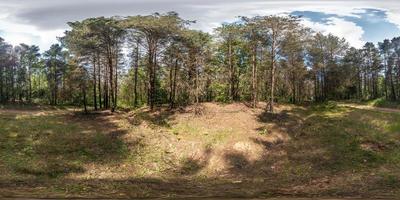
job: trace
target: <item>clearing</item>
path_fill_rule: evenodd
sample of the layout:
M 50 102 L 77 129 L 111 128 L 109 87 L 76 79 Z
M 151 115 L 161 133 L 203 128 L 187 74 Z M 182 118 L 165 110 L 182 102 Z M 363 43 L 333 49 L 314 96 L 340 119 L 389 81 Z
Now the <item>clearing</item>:
M 114 113 L 102 111 L 84 115 L 74 109 L 45 107 L 10 107 L 0 109 L 0 197 L 65 198 L 82 198 L 87 197 L 110 198 L 193 197 L 258 198 L 288 196 L 303 197 L 400 197 L 400 113 L 360 107 L 352 105 L 331 103 L 308 106 L 278 105 L 276 114 L 265 113 L 262 108 L 252 109 L 241 103 L 227 104 L 203 103 L 201 116 L 195 116 L 193 107 L 171 110 L 163 108 L 153 111 L 144 108 L 133 111 L 121 111 Z

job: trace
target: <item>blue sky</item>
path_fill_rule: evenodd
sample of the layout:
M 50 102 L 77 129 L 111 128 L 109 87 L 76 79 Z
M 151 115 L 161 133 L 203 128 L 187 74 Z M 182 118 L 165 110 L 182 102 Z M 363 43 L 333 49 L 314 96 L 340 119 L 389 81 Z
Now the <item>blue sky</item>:
M 377 42 L 400 35 L 400 0 L 322 0 L 318 1 L 312 0 L 203 0 L 82 0 L 0 0 L 0 36 L 13 45 L 23 43 L 39 45 L 42 50 L 46 50 L 51 44 L 57 42 L 57 37 L 62 36 L 67 27 L 66 22 L 85 19 L 89 17 L 108 16 L 144 15 L 159 12 L 177 11 L 183 18 L 197 21 L 193 28 L 205 31 L 211 32 L 223 22 L 231 22 L 236 21 L 238 16 L 247 16 L 281 14 L 303 15 L 303 24 L 315 30 L 326 34 L 331 33 L 339 37 L 343 37 L 353 46 L 360 48 L 368 41 Z
M 330 23 L 332 18 L 337 18 L 342 19 L 346 21 L 355 23 L 355 25 L 361 27 L 363 31 L 362 38 L 360 38 L 364 41 L 368 41 L 376 43 L 381 42 L 385 38 L 390 39 L 394 37 L 400 36 L 400 30 L 398 26 L 388 20 L 387 11 L 378 9 L 364 8 L 366 9 L 360 9 L 358 13 L 354 13 L 353 12 L 354 16 L 340 16 L 336 14 L 327 14 L 323 12 L 309 11 L 297 11 L 291 12 L 292 15 L 301 16 L 306 19 L 312 22 L 327 25 Z

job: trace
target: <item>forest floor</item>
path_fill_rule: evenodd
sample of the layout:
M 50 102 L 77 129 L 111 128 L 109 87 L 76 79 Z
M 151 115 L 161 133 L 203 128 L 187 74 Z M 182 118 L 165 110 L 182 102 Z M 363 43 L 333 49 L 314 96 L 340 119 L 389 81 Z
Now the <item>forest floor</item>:
M 8 106 L 0 109 L 0 197 L 61 198 L 141 198 L 164 197 L 186 198 L 193 197 L 232 198 L 302 197 L 400 198 L 400 112 L 392 112 L 351 104 L 331 103 L 307 106 L 279 105 L 273 115 L 264 111 L 265 104 L 260 103 L 260 108 L 252 109 L 241 103 L 227 104 L 205 103 L 201 105 L 201 115 L 194 115 L 194 107 L 169 110 L 163 107 L 153 111 L 143 108 L 133 111 L 119 111 L 115 113 L 100 111 L 86 115 L 72 108 L 58 108 L 42 106 Z
M 396 108 L 384 107 L 378 107 L 371 105 L 352 103 L 340 103 L 337 105 L 341 106 L 350 107 L 358 109 L 369 110 L 385 112 L 398 113 L 400 113 L 400 109 Z

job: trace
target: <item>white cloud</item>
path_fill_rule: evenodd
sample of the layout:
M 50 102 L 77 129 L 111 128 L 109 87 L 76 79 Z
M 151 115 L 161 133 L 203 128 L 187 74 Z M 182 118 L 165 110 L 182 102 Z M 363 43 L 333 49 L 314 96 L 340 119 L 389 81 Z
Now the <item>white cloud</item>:
M 397 25 L 397 26 L 400 30 L 400 8 L 399 10 L 395 12 L 391 11 L 388 11 L 387 14 L 387 20 L 392 23 Z
M 356 25 L 355 23 L 347 21 L 343 19 L 334 17 L 330 17 L 332 18 L 328 18 L 328 22 L 327 23 L 323 23 L 313 22 L 307 19 L 302 20 L 302 23 L 306 26 L 311 28 L 316 31 L 324 33 L 324 34 L 331 33 L 336 36 L 345 38 L 349 43 L 352 46 L 357 48 L 361 48 L 365 43 L 362 38 L 364 31 L 361 27 Z
M 181 14 L 184 18 L 199 21 L 194 26 L 195 28 L 210 32 L 223 22 L 230 22 L 236 20 L 236 16 L 248 16 L 287 13 L 294 11 L 309 11 L 322 12 L 326 14 L 334 14 L 341 17 L 346 16 L 361 17 L 357 14 L 362 13 L 369 8 L 385 10 L 388 16 L 387 21 L 396 24 L 400 29 L 400 2 L 397 0 L 383 0 L 379 1 L 373 0 L 325 0 L 321 1 L 301 0 L 232 0 L 228 2 L 225 0 L 202 0 L 204 1 L 193 0 L 119 0 L 39 0 L 31 1 L 25 0 L 0 0 L 0 31 L 3 32 L 2 36 L 7 40 L 15 44 L 19 41 L 25 41 L 37 44 L 43 49 L 47 48 L 52 42 L 56 42 L 56 36 L 62 35 L 63 29 L 67 28 L 66 22 L 76 20 L 97 16 L 125 15 L 148 14 L 154 12 L 165 12 L 174 10 Z M 309 25 L 345 38 L 353 45 L 358 46 L 362 40 L 360 36 L 363 32 L 362 28 L 357 26 L 353 23 L 339 18 L 331 18 L 328 24 L 322 24 L 314 23 Z
M 0 29 L 2 32 L 2 37 L 9 43 L 13 45 L 17 45 L 21 43 L 32 45 L 32 44 L 39 45 L 42 51 L 46 50 L 53 44 L 57 42 L 57 37 L 63 36 L 64 29 L 46 30 L 47 31 L 41 30 L 35 26 L 31 25 L 19 24 L 4 20 L 0 19 Z

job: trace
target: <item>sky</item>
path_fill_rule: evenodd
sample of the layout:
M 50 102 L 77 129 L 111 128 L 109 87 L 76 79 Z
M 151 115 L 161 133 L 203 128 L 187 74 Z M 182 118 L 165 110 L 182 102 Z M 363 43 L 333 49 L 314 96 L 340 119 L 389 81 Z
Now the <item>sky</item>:
M 57 37 L 62 36 L 64 31 L 68 29 L 67 22 L 81 20 L 89 17 L 110 16 L 146 15 L 156 12 L 161 13 L 171 11 L 176 11 L 185 19 L 197 21 L 192 28 L 212 33 L 213 29 L 224 23 L 236 21 L 238 16 L 249 16 L 277 14 L 288 14 L 302 16 L 302 22 L 305 26 L 324 33 L 331 33 L 339 37 L 343 37 L 353 46 L 359 48 L 367 42 L 379 42 L 386 38 L 390 39 L 400 35 L 400 0 L 323 0 L 317 1 L 301 0 L 182 0 L 0 0 L 0 37 L 4 38 L 7 42 L 16 45 L 22 43 L 38 45 L 43 50 L 48 49 L 51 44 L 57 42 Z

